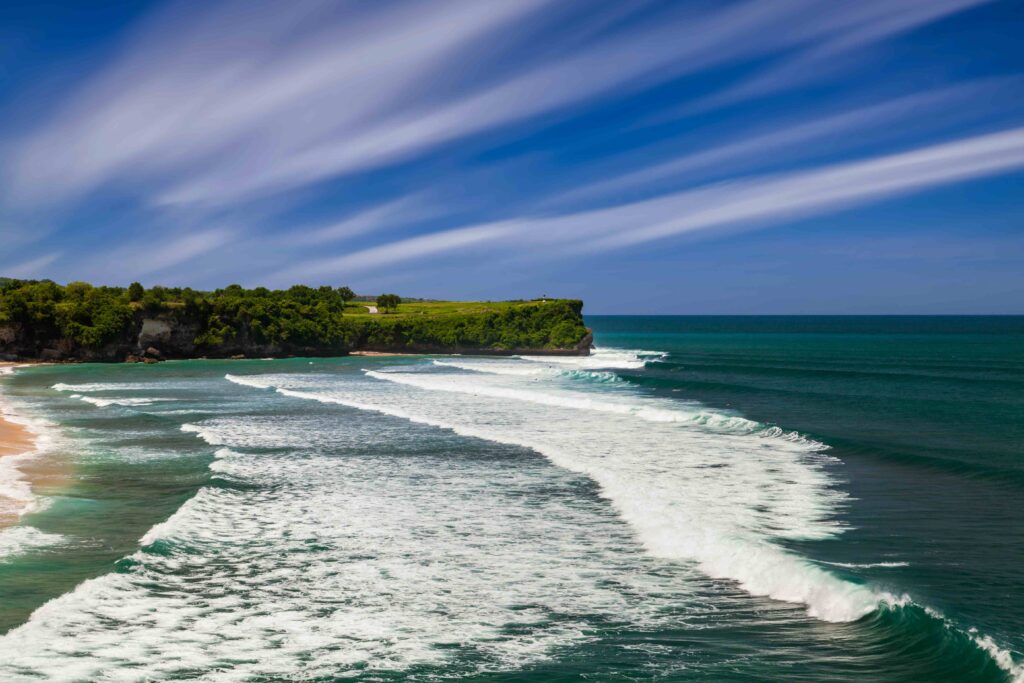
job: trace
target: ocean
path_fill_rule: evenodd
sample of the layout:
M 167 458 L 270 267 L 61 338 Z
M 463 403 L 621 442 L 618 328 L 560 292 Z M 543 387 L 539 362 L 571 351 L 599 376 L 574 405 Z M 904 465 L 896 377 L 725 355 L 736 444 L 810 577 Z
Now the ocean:
M 589 316 L 597 347 L 592 357 L 404 357 L 168 362 L 157 365 L 53 365 L 20 369 L 0 382 L 5 403 L 43 434 L 41 452 L 21 468 L 50 472 L 35 488 L 35 507 L 16 526 L 0 531 L 0 680 L 419 681 L 1024 681 L 1024 317 L 693 317 Z

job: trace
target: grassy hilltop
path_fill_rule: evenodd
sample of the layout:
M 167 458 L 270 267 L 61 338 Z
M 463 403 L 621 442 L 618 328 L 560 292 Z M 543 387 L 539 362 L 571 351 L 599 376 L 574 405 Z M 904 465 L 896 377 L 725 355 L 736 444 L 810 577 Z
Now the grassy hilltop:
M 356 295 L 348 288 L 294 286 L 286 290 L 245 289 L 237 285 L 211 291 L 161 287 L 97 287 L 77 281 L 63 286 L 51 281 L 0 280 L 0 357 L 94 360 L 120 360 L 134 356 L 177 358 L 234 356 L 341 355 L 356 350 L 445 353 L 514 353 L 519 352 L 586 353 L 590 340 L 582 318 L 582 301 L 554 299 L 499 302 L 447 302 L 414 300 L 405 304 L 392 294 L 370 301 L 354 301 Z

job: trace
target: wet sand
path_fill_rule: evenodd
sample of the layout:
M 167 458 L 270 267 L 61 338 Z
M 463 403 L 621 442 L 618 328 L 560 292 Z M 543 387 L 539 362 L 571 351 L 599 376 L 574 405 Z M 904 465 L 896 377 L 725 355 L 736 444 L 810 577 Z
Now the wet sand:
M 35 447 L 36 436 L 28 429 L 22 425 L 5 419 L 0 412 L 0 458 L 7 458 L 30 451 Z M 19 498 L 6 497 L 0 492 L 0 529 L 9 526 L 17 522 L 20 510 L 25 502 Z M 0 477 L 9 477 L 10 469 L 0 467 Z M 3 491 L 3 485 L 9 482 L 0 481 L 0 491 Z M 6 366 L 13 365 L 8 363 L 0 363 L 0 369 Z M 6 375 L 0 374 L 0 382 Z M 25 480 L 31 480 L 26 472 Z

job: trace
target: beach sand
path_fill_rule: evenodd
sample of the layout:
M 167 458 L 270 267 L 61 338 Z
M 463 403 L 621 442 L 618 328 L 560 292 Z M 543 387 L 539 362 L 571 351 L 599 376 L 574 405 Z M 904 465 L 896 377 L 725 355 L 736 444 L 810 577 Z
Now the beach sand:
M 35 447 L 36 437 L 28 428 L 7 419 L 0 412 L 0 458 L 6 458 L 30 451 Z M 11 526 L 18 521 L 20 509 L 24 506 L 24 500 L 4 497 L 0 492 L 0 528 Z M 0 476 L 6 476 L 5 468 L 0 468 Z M 13 365 L 7 363 L 0 363 L 0 371 L 3 367 Z M 26 474 L 25 478 L 31 482 L 31 478 Z M 4 374 L 0 374 L 1 382 Z
M 0 417 L 0 457 L 19 454 L 28 451 L 33 447 L 34 441 L 34 437 L 31 432 L 24 427 L 20 425 L 7 421 Z

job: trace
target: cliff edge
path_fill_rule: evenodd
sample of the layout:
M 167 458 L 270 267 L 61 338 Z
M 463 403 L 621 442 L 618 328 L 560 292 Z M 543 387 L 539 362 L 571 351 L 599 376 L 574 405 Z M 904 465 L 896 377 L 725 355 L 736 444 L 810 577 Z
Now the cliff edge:
M 0 360 L 88 361 L 109 362 L 199 358 L 318 356 L 341 356 L 357 350 L 402 353 L 472 354 L 588 355 L 593 337 L 582 321 L 582 301 L 561 299 L 495 302 L 429 302 L 391 303 L 388 312 L 370 313 L 378 308 L 351 303 L 351 289 L 297 286 L 286 290 L 244 289 L 236 285 L 206 293 L 185 288 L 95 287 L 81 282 L 62 286 L 52 282 L 0 279 Z

